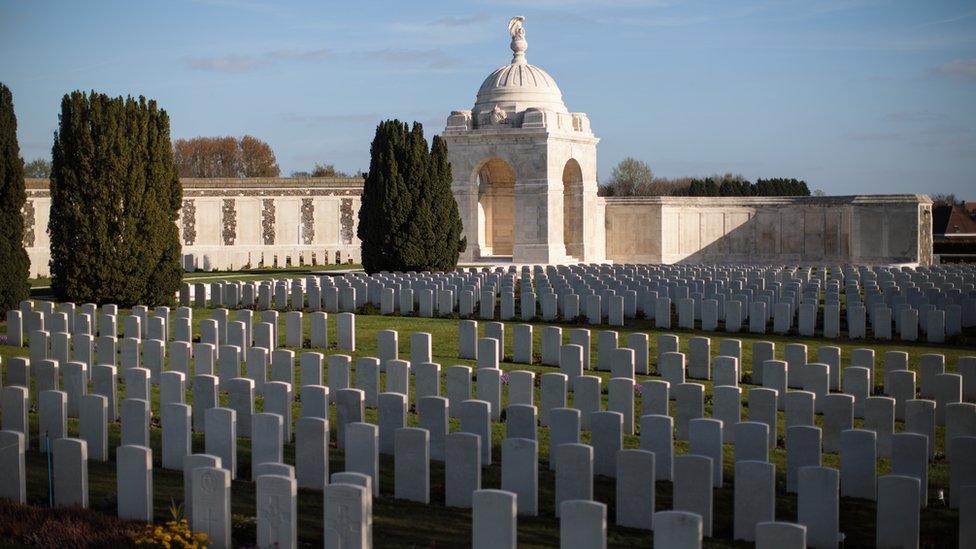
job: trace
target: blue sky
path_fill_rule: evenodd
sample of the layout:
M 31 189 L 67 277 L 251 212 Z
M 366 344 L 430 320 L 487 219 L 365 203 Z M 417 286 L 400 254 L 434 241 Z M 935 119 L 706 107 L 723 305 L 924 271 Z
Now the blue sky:
M 749 177 L 798 177 L 831 194 L 923 192 L 949 192 L 976 200 L 976 3 L 969 1 L 774 0 L 755 1 L 605 0 L 360 1 L 277 2 L 250 0 L 48 2 L 0 0 L 0 79 L 13 90 L 22 154 L 27 159 L 49 155 L 61 95 L 75 89 L 154 97 L 170 113 L 173 137 L 253 134 L 272 144 L 284 174 L 325 162 L 350 172 L 368 167 L 368 148 L 376 122 L 389 117 L 422 121 L 429 137 L 442 130 L 450 110 L 471 108 L 479 84 L 491 70 L 510 61 L 506 23 L 511 15 L 526 15 L 527 59 L 555 76 L 569 110 L 587 112 L 599 138 L 599 176 L 605 180 L 614 164 L 628 155 L 646 160 L 658 176 L 702 175 L 731 171 Z

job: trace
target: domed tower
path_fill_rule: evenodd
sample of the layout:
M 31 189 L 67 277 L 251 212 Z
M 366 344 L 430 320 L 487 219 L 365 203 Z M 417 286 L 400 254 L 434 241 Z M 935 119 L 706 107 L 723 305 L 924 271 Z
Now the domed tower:
M 513 56 L 510 63 L 490 73 L 479 88 L 473 110 L 452 111 L 442 136 L 447 144 L 454 177 L 452 188 L 460 210 L 468 245 L 460 260 L 512 261 L 518 263 L 559 263 L 603 260 L 605 244 L 603 213 L 597 194 L 596 167 L 596 146 L 599 140 L 592 134 L 586 113 L 568 112 L 556 81 L 544 70 L 527 62 L 525 54 L 527 47 L 522 17 L 513 17 L 509 24 Z

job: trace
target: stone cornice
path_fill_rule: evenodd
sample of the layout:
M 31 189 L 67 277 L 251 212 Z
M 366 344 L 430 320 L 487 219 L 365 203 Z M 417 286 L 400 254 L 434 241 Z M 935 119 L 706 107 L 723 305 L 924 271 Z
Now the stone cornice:
M 483 142 L 492 143 L 496 142 L 515 143 L 529 141 L 541 143 L 551 141 L 579 142 L 596 144 L 601 140 L 590 133 L 551 131 L 545 128 L 534 129 L 514 128 L 506 128 L 500 129 L 491 128 L 487 129 L 460 130 L 445 130 L 440 136 L 450 141 L 466 143 L 475 142 Z
M 248 178 L 244 179 L 226 178 L 182 178 L 183 196 L 187 198 L 214 197 L 279 196 L 358 196 L 362 194 L 364 179 L 360 178 Z M 49 180 L 41 178 L 27 178 L 25 184 L 28 196 L 32 198 L 50 198 Z
M 688 197 L 648 196 L 602 197 L 608 206 L 615 205 L 633 205 L 652 204 L 676 206 L 723 207 L 754 207 L 776 205 L 815 206 L 872 205 L 891 205 L 895 204 L 916 205 L 927 205 L 933 203 L 927 195 L 915 194 L 899 194 L 897 195 L 852 195 L 848 196 L 748 197 Z

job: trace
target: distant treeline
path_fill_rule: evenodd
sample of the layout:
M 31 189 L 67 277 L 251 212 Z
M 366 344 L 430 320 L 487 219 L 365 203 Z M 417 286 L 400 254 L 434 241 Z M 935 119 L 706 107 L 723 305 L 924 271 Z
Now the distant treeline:
M 758 179 L 754 184 L 746 180 L 728 179 L 717 180 L 711 177 L 703 179 L 693 179 L 686 189 L 676 189 L 672 192 L 672 196 L 810 196 L 811 193 L 806 182 L 791 178 Z
M 792 178 L 779 178 L 759 179 L 754 183 L 747 180 L 741 175 L 729 173 L 712 175 L 707 177 L 689 177 L 667 178 L 655 176 L 647 164 L 640 160 L 628 157 L 613 168 L 610 178 L 599 186 L 599 195 L 604 196 L 810 196 L 811 192 L 806 182 Z M 815 191 L 814 195 L 823 195 L 822 191 Z

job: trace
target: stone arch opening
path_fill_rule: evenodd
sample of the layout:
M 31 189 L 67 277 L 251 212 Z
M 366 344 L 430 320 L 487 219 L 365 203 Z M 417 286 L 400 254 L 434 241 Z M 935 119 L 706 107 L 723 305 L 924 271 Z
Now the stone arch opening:
M 507 162 L 499 158 L 492 158 L 482 163 L 477 172 L 478 202 L 478 238 L 481 256 L 509 257 L 513 255 L 515 231 L 515 173 L 513 167 Z
M 562 176 L 563 188 L 563 237 L 567 255 L 574 259 L 578 260 L 583 257 L 583 217 L 584 205 L 582 169 L 577 161 L 571 158 L 565 164 Z

